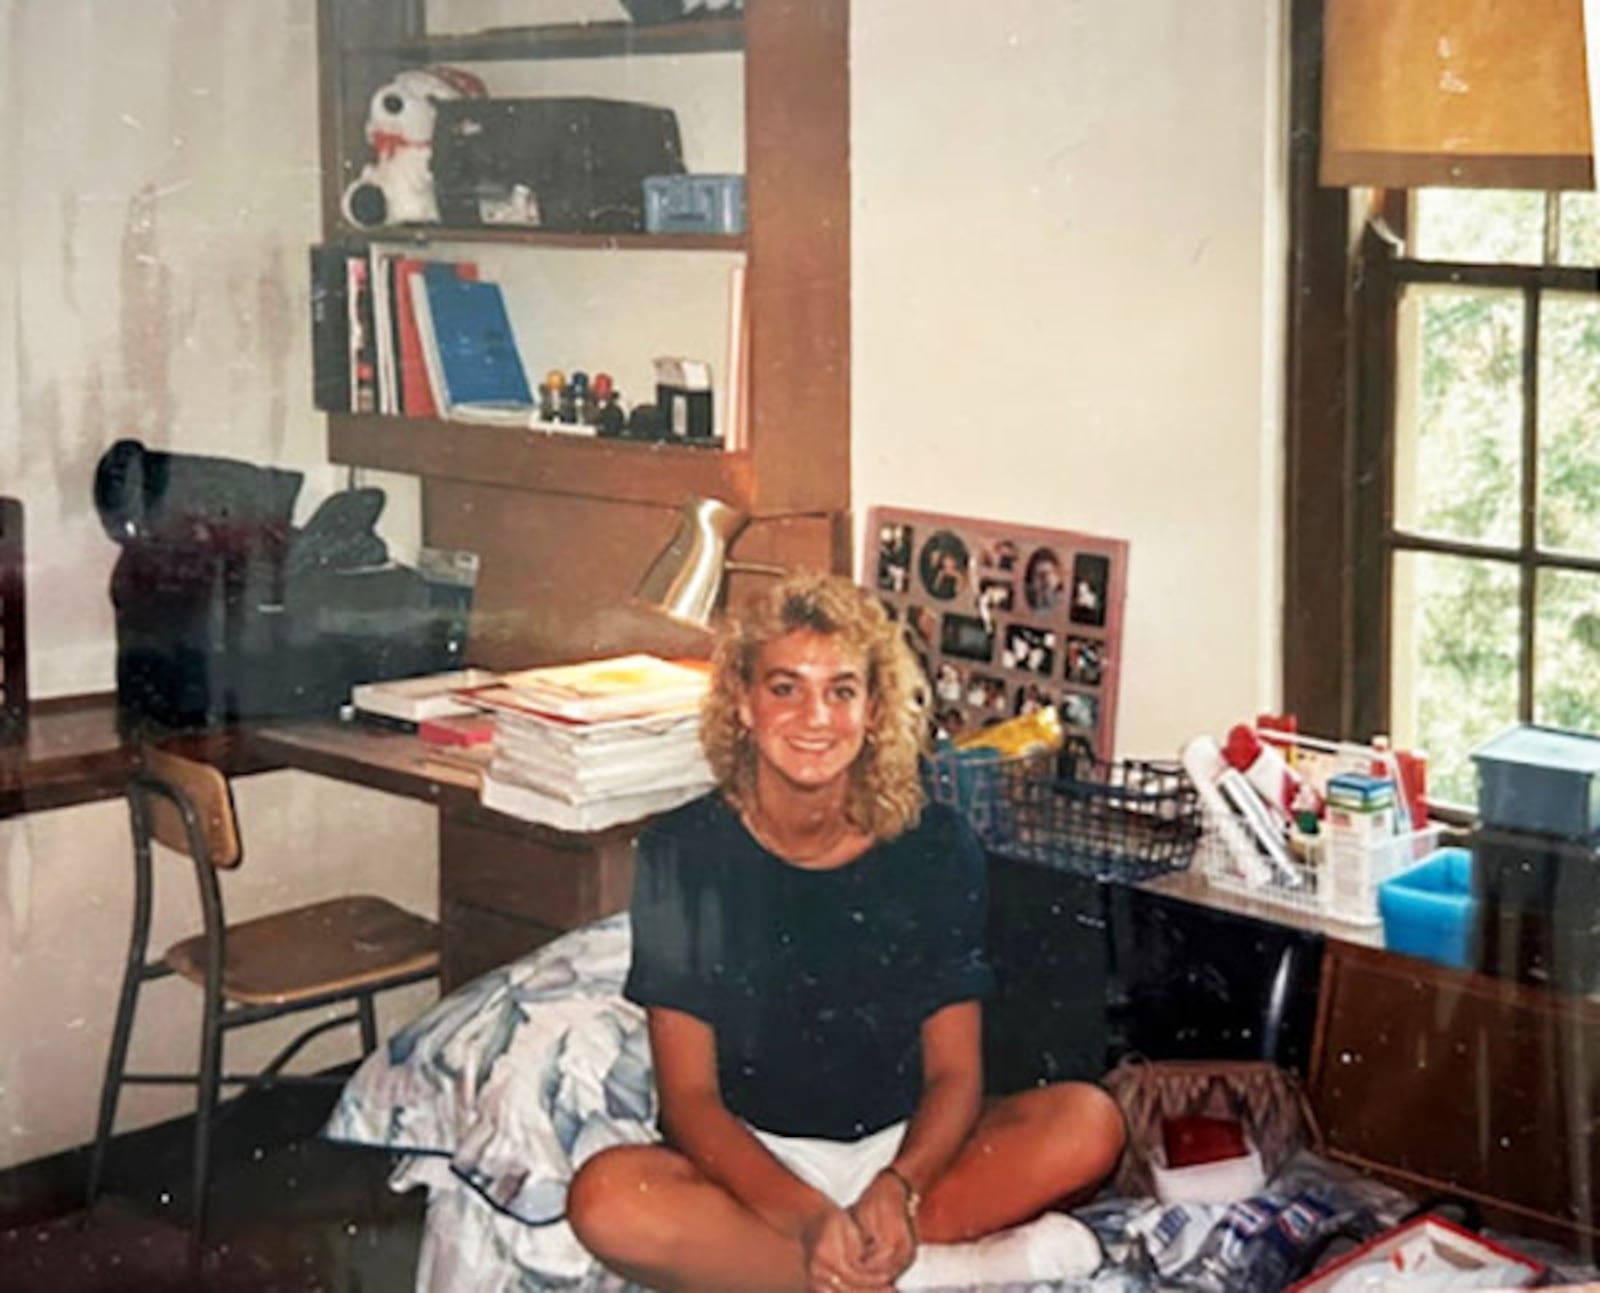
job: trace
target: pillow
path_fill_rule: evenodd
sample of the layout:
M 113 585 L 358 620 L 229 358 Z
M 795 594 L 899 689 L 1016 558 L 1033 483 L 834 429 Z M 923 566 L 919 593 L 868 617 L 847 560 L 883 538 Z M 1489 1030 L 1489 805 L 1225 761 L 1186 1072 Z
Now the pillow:
M 560 1250 L 575 1244 L 563 1220 L 566 1187 L 580 1164 L 604 1147 L 657 1141 L 655 1096 L 643 1010 L 620 996 L 630 957 L 631 931 L 625 912 L 573 932 L 465 985 L 379 1046 L 348 1081 L 322 1135 L 332 1141 L 448 1158 L 450 1169 L 499 1210 L 533 1226 L 551 1228 L 550 1243 Z

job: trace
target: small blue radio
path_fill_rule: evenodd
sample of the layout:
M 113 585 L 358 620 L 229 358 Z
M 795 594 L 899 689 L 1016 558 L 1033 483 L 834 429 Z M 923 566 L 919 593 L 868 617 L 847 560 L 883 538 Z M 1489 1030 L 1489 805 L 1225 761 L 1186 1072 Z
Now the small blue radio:
M 745 195 L 744 176 L 737 174 L 677 174 L 646 177 L 643 182 L 646 232 L 654 234 L 739 234 L 745 230 Z

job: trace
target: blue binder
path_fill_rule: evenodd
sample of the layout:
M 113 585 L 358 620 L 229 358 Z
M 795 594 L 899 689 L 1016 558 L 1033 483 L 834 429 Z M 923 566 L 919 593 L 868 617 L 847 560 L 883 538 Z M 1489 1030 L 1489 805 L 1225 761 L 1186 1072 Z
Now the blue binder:
M 460 279 L 449 265 L 428 265 L 424 272 L 434 342 L 448 408 L 474 405 L 531 407 L 533 402 L 519 350 L 498 283 Z

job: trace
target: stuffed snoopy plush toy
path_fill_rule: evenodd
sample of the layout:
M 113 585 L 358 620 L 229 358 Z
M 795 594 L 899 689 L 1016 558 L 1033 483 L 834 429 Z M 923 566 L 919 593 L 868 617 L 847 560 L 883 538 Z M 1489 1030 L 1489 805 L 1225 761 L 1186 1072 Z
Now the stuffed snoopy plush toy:
M 484 83 L 473 74 L 451 66 L 403 70 L 374 93 L 370 101 L 364 136 L 376 154 L 345 192 L 341 206 L 347 219 L 360 228 L 391 224 L 438 222 L 439 216 L 431 171 L 431 151 L 438 101 L 469 97 L 487 97 Z

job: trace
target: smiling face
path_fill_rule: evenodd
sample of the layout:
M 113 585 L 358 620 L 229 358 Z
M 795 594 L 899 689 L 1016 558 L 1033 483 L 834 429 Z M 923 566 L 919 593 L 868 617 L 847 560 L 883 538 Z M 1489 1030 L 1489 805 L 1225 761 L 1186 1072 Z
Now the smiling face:
M 864 745 L 871 714 L 864 656 L 838 636 L 799 628 L 766 643 L 756 655 L 749 684 L 739 703 L 739 717 L 749 730 L 757 758 L 757 783 L 774 776 L 792 788 L 814 790 L 842 784 Z

